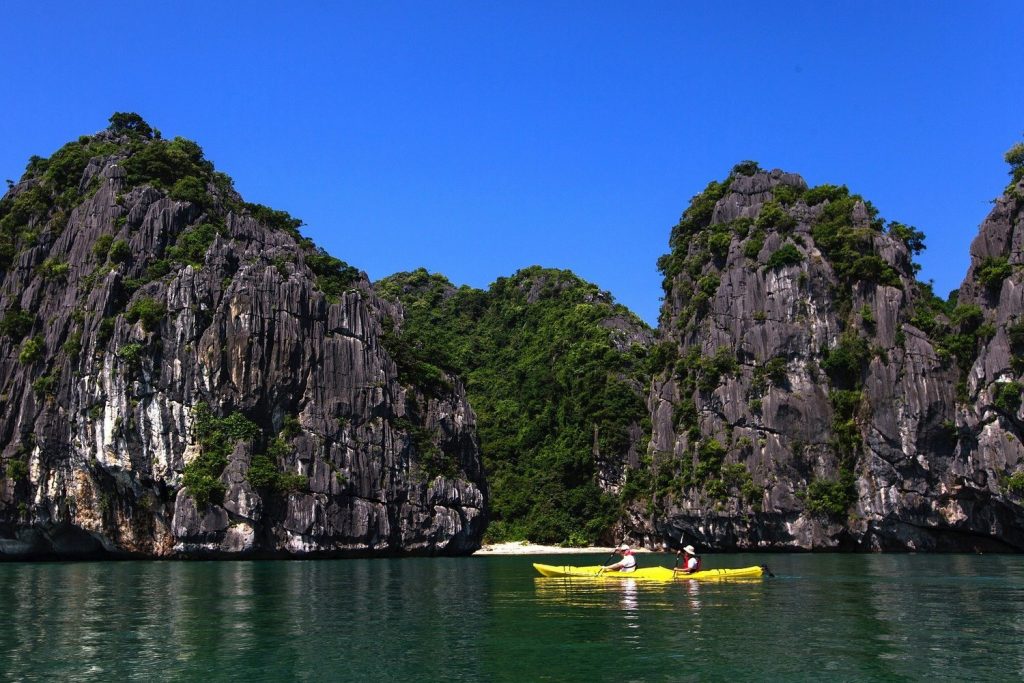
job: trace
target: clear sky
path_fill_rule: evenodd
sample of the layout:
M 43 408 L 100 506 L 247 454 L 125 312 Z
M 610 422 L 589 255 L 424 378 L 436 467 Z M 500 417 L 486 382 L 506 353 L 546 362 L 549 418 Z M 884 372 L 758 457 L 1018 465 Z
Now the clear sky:
M 1024 135 L 1024 55 L 1019 2 L 487 2 L 21 2 L 0 3 L 0 64 L 0 178 L 19 178 L 30 155 L 48 156 L 66 141 L 103 129 L 114 111 L 135 111 L 167 137 L 179 135 L 198 141 L 217 168 L 232 176 L 243 198 L 290 212 L 308 223 L 303 232 L 374 279 L 422 266 L 461 284 L 483 287 L 530 264 L 568 269 L 606 289 L 647 321 L 655 324 L 662 294 L 655 260 L 666 251 L 669 231 L 694 194 L 744 159 L 802 174 L 809 184 L 842 183 L 874 202 L 884 217 L 916 226 L 927 234 L 921 274 L 941 295 L 958 286 L 966 270 L 970 240 L 1008 179 L 1003 153 Z

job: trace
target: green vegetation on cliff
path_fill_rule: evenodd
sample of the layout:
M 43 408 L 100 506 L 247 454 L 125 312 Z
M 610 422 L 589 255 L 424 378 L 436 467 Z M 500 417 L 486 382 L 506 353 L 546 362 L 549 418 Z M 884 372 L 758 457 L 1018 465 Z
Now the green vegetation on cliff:
M 648 385 L 647 342 L 649 331 L 643 323 L 604 293 L 569 272 L 532 267 L 496 281 L 488 291 L 454 287 L 444 277 L 421 270 L 393 275 L 375 285 L 381 296 L 403 303 L 406 316 L 399 333 L 386 340 L 402 376 L 423 386 L 443 381 L 444 371 L 463 376 L 477 423 L 491 494 L 490 540 L 528 539 L 539 542 L 587 543 L 606 536 L 620 514 L 620 501 L 598 484 L 600 461 L 621 462 L 631 449 L 643 449 L 636 441 L 651 430 L 644 400 Z
M 44 235 L 55 236 L 62 231 L 72 209 L 95 193 L 102 183 L 102 170 L 114 164 L 123 168 L 127 189 L 150 186 L 177 201 L 189 202 L 205 212 L 204 222 L 182 233 L 162 254 L 154 254 L 144 273 L 126 283 L 131 291 L 172 271 L 178 266 L 201 267 L 206 253 L 216 236 L 225 234 L 225 221 L 229 212 L 249 216 L 273 230 L 289 233 L 296 239 L 319 288 L 333 301 L 360 279 L 359 271 L 315 246 L 298 231 L 303 223 L 286 212 L 243 201 L 234 189 L 232 178 L 214 168 L 197 143 L 181 136 L 167 140 L 136 113 L 116 112 L 110 118 L 108 128 L 95 136 L 84 136 L 63 146 L 48 159 L 33 155 L 20 182 L 0 202 L 0 274 L 9 267 L 19 253 L 37 244 Z M 114 265 L 128 261 L 130 253 L 128 242 L 108 234 L 100 237 L 91 251 Z M 66 273 L 66 264 L 46 261 L 39 270 L 48 279 L 60 280 Z M 126 217 L 120 216 L 118 226 L 124 225 Z
M 1018 196 L 1015 187 L 1021 180 L 1024 180 L 1024 142 L 1017 142 L 1004 154 L 1004 159 L 1010 167 L 1010 172 L 1011 181 L 1007 189 L 1008 193 Z
M 185 466 L 182 480 L 199 508 L 204 508 L 211 502 L 220 502 L 227 487 L 220 481 L 220 476 L 228 463 L 228 459 L 237 442 L 242 441 L 255 441 L 261 434 L 259 427 L 239 413 L 232 413 L 224 418 L 217 418 L 207 403 L 198 403 L 193 411 L 193 437 L 200 446 L 200 453 Z
M 650 473 L 631 472 L 630 493 L 639 500 L 653 500 L 648 509 L 656 512 L 661 501 L 698 494 L 703 501 L 748 500 L 754 509 L 759 498 L 753 483 L 738 478 L 755 445 L 765 448 L 766 436 L 754 438 L 706 417 L 728 412 L 719 405 L 731 397 L 715 393 L 724 382 L 735 381 L 747 392 L 746 416 L 736 424 L 757 430 L 765 421 L 763 398 L 769 379 L 775 388 L 786 390 L 788 362 L 795 360 L 793 348 L 778 357 L 760 357 L 758 349 L 764 338 L 736 334 L 731 326 L 734 308 L 746 308 L 750 326 L 773 325 L 773 333 L 785 336 L 787 329 L 768 319 L 761 299 L 737 291 L 737 269 L 763 274 L 789 268 L 798 313 L 779 322 L 786 326 L 807 319 L 811 299 L 837 321 L 831 344 L 812 349 L 806 366 L 810 380 L 818 382 L 817 368 L 827 375 L 831 421 L 817 441 L 827 449 L 832 475 L 813 474 L 801 495 L 808 512 L 840 519 L 856 500 L 855 471 L 864 448 L 864 381 L 871 359 L 881 353 L 875 336 L 878 326 L 871 306 L 864 302 L 856 313 L 852 304 L 879 286 L 904 288 L 918 271 L 911 257 L 924 249 L 924 234 L 909 225 L 882 221 L 872 203 L 837 184 L 807 188 L 798 177 L 778 172 L 760 173 L 755 163 L 745 162 L 734 167 L 726 179 L 709 183 L 691 202 L 671 232 L 669 253 L 658 259 L 666 295 L 661 317 L 663 337 L 673 353 L 659 353 L 665 378 L 671 378 L 679 394 L 672 417 L 676 450 L 654 453 L 649 459 Z M 986 333 L 980 317 L 929 299 L 916 306 L 930 321 L 940 349 L 963 366 L 976 352 L 978 336 Z M 799 462 L 806 446 L 803 439 L 781 438 L 778 448 L 790 451 Z M 989 279 L 1001 281 L 1006 269 L 993 262 Z M 775 391 L 772 419 L 776 419 L 781 394 Z M 724 281 L 731 287 L 726 298 L 720 290 Z

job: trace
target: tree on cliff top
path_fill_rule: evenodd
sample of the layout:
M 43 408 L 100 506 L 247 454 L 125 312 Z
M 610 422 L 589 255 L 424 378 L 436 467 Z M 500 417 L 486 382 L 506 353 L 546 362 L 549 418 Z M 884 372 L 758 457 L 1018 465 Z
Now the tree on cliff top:
M 138 113 L 130 112 L 116 112 L 109 118 L 110 130 L 115 133 L 122 134 L 120 133 L 134 134 L 149 139 L 154 139 L 155 132 Z
M 1010 173 L 1012 180 L 1012 184 L 1014 185 L 1024 178 L 1024 143 L 1018 142 L 1007 151 L 1004 156 L 1005 161 L 1010 165 Z

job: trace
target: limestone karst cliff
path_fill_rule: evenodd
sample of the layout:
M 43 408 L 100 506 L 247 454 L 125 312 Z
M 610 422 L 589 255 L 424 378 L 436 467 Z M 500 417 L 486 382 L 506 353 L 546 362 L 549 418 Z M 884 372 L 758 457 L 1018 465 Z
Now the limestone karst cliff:
M 403 309 L 376 297 L 363 274 L 316 248 L 298 232 L 299 222 L 284 213 L 243 201 L 191 140 L 165 140 L 136 115 L 117 114 L 109 129 L 68 144 L 48 159 L 36 158 L 0 203 L 0 456 L 0 557 L 63 556 L 224 557 L 466 553 L 478 547 L 485 523 L 486 491 L 472 412 L 459 379 L 443 376 L 426 387 L 403 377 L 383 342 L 402 325 Z
M 743 165 L 696 197 L 671 236 L 672 251 L 660 261 L 666 293 L 661 322 L 663 368 L 654 378 L 650 400 L 654 426 L 648 468 L 632 475 L 645 481 L 647 524 L 635 524 L 636 534 L 716 548 L 895 550 L 1018 550 L 1024 548 L 1024 509 L 1011 479 L 1021 463 L 1019 374 L 1024 367 L 1014 367 L 1012 341 L 1021 306 L 1016 273 L 1020 200 L 1011 194 L 999 200 L 972 248 L 973 264 L 957 301 L 943 303 L 916 279 L 912 256 L 924 236 L 910 226 L 882 221 L 870 203 L 838 186 L 808 188 L 800 176 Z M 986 266 L 985 286 L 976 284 Z M 1002 407 L 994 396 L 1009 396 Z
M 881 219 L 870 202 L 841 186 L 810 187 L 798 176 L 744 162 L 696 196 L 669 237 L 671 251 L 659 260 L 665 293 L 658 330 L 652 330 L 600 289 L 567 271 L 532 267 L 498 279 L 484 292 L 420 270 L 374 282 L 301 236 L 296 218 L 241 198 L 191 140 L 166 140 L 135 114 L 115 114 L 108 129 L 70 143 L 46 159 L 36 157 L 0 201 L 0 559 L 60 557 L 277 557 L 465 554 L 479 547 L 488 524 L 494 540 L 695 544 L 703 549 L 1018 551 L 1024 549 L 1024 284 L 1024 145 L 1014 157 L 1013 179 L 981 226 L 962 287 L 947 301 L 918 280 L 914 258 L 925 236 L 915 228 Z

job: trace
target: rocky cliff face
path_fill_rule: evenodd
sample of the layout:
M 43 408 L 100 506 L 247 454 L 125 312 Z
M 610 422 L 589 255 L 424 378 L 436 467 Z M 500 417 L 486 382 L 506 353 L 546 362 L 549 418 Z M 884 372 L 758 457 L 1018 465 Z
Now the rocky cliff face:
M 911 251 L 920 247 L 920 232 L 896 223 L 885 226 L 869 203 L 839 187 L 808 188 L 799 176 L 740 165 L 724 183 L 713 183 L 693 202 L 672 234 L 672 252 L 658 263 L 665 276 L 666 298 L 662 313 L 664 368 L 654 379 L 649 403 L 653 418 L 651 470 L 634 475 L 649 480 L 654 524 L 637 526 L 633 534 L 716 548 L 899 550 L 1023 549 L 1021 500 L 1005 482 L 1020 464 L 1020 385 L 1007 390 L 1012 410 L 993 408 L 995 387 L 1008 386 L 1024 367 L 1012 371 L 1012 323 L 1021 314 L 1021 290 L 1009 270 L 992 276 L 999 285 L 975 286 L 981 264 L 1019 263 L 1020 201 L 1001 199 L 971 251 L 975 260 L 956 306 L 942 304 L 916 280 Z
M 973 310 L 984 331 L 976 358 L 969 365 L 965 363 L 959 388 L 958 425 L 959 484 L 962 488 L 980 490 L 982 501 L 990 504 L 979 511 L 976 506 L 965 507 L 962 515 L 975 517 L 979 533 L 986 531 L 1004 538 L 1019 550 L 1024 544 L 1024 525 L 1020 506 L 1024 490 L 1024 436 L 1021 407 L 1024 377 L 1024 288 L 1020 269 L 1024 261 L 1024 182 L 1018 172 L 1007 191 L 998 198 L 971 246 L 971 263 L 956 298 L 961 307 Z
M 0 202 L 0 395 L 0 448 L 4 475 L 0 482 L 0 557 L 73 556 L 217 557 L 467 553 L 478 546 L 485 523 L 486 494 L 473 413 L 457 379 L 426 390 L 403 377 L 382 341 L 403 319 L 402 308 L 376 298 L 364 276 L 304 241 L 288 215 L 242 201 L 192 142 L 162 140 L 140 121 L 129 119 L 62 149 L 49 160 L 33 159 L 26 176 Z
M 958 296 L 943 302 L 916 278 L 920 231 L 880 219 L 870 202 L 836 185 L 811 188 L 798 176 L 744 163 L 696 197 L 671 234 L 671 252 L 659 260 L 666 294 L 657 335 L 596 287 L 565 271 L 529 267 L 481 292 L 423 271 L 399 274 L 376 284 L 302 237 L 291 215 L 243 201 L 188 139 L 164 140 L 136 115 L 117 114 L 106 131 L 71 142 L 48 159 L 35 158 L 0 204 L 0 557 L 251 557 L 460 554 L 477 548 L 489 517 L 494 538 L 579 543 L 625 539 L 718 549 L 893 550 L 1024 550 L 1024 218 L 1024 144 L 1008 154 L 1015 178 L 980 229 Z M 484 461 L 494 482 L 493 498 L 484 479 Z

